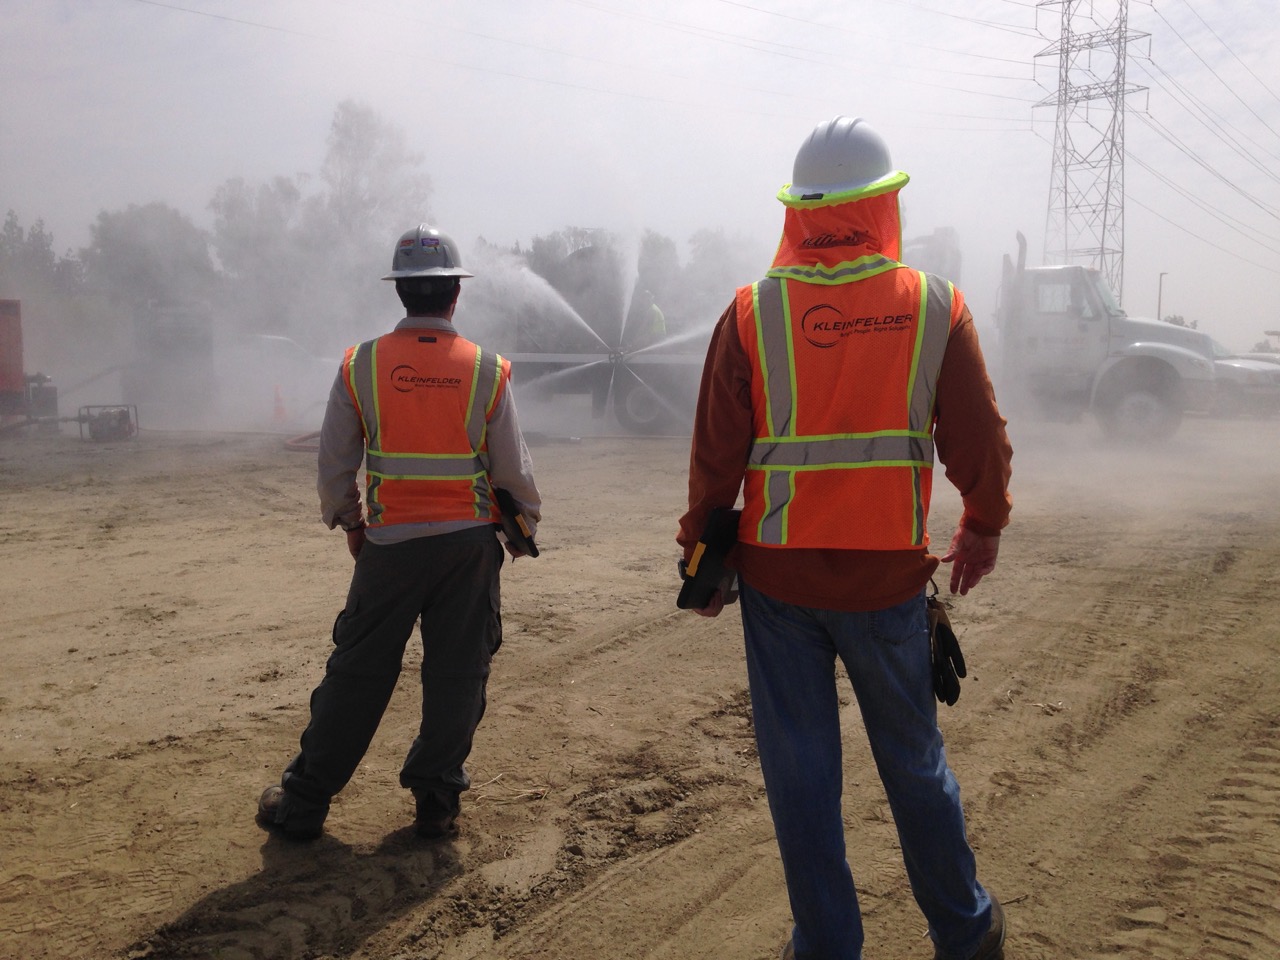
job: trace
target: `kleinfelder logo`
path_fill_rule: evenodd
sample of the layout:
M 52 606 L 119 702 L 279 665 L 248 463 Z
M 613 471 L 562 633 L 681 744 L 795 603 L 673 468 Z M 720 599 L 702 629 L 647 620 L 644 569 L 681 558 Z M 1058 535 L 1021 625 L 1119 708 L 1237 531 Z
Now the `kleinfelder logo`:
M 823 349 L 831 348 L 844 338 L 856 333 L 863 334 L 905 330 L 910 329 L 914 314 L 868 316 L 847 319 L 839 309 L 829 304 L 821 304 L 810 308 L 804 314 L 801 321 L 801 333 L 811 345 Z
M 402 393 L 407 393 L 419 388 L 459 387 L 462 382 L 460 378 L 448 377 L 421 376 L 411 365 L 401 365 L 394 368 L 390 375 L 390 381 L 393 388 Z

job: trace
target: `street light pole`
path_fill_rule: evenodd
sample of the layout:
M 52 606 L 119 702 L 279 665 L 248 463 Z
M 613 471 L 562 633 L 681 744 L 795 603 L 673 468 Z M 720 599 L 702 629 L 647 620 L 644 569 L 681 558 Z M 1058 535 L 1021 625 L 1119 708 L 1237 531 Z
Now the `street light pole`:
M 1162 320 L 1162 294 L 1163 278 L 1167 275 L 1167 271 L 1159 273 L 1158 291 L 1157 314 L 1157 321 Z

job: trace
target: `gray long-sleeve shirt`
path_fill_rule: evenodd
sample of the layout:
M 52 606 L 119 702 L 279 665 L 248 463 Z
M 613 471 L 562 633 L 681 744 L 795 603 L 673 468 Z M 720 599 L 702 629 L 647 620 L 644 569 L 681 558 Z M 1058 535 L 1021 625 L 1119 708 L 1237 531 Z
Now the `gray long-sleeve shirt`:
M 322 521 L 331 529 L 337 526 L 350 527 L 359 524 L 363 514 L 357 478 L 364 458 L 365 442 L 361 418 L 339 370 L 331 389 L 319 439 L 317 488 L 320 500 Z M 486 436 L 491 484 L 509 491 L 534 532 L 540 516 L 541 499 L 532 474 L 532 461 L 520 429 L 510 382 L 497 401 L 488 423 Z M 386 544 L 426 536 L 438 535 L 487 524 L 488 520 L 456 520 L 369 527 L 365 534 L 372 543 Z M 412 316 L 399 321 L 396 330 L 411 328 L 455 332 L 449 319 Z

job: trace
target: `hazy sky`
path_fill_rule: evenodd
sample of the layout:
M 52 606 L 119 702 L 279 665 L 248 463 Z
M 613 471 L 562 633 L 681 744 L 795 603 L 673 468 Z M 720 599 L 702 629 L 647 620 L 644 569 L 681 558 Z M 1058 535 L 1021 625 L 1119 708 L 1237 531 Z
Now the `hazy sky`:
M 1056 58 L 1035 56 L 1057 42 L 1060 6 L 1013 0 L 903 0 L 816 2 L 772 0 L 361 0 L 0 0 L 0 213 L 13 208 L 26 226 L 43 217 L 59 252 L 84 245 L 97 212 L 162 199 L 208 227 L 208 201 L 224 180 L 318 172 L 334 107 L 344 98 L 364 102 L 404 130 L 434 180 L 431 215 L 466 246 L 478 235 L 505 245 L 572 225 L 655 230 L 683 241 L 698 227 L 716 227 L 759 247 L 763 270 L 780 230 L 782 209 L 773 196 L 790 175 L 795 150 L 816 122 L 841 113 L 866 117 L 888 140 L 895 163 L 913 178 L 902 194 L 908 238 L 948 225 L 959 232 L 965 258 L 960 282 L 980 323 L 990 323 L 1001 259 L 1022 229 L 1037 261 L 1043 248 L 1055 109 L 1032 105 L 1056 94 Z M 1126 125 L 1124 306 L 1134 314 L 1179 313 L 1234 348 L 1247 348 L 1280 323 L 1274 303 L 1280 284 L 1280 35 L 1272 4 L 1198 0 L 1134 0 L 1128 9 L 1131 32 L 1151 35 L 1130 47 L 1128 80 L 1150 90 L 1130 96 Z M 1116 5 L 1100 0 L 1094 7 L 1104 22 Z M 422 211 L 405 210 L 406 228 Z

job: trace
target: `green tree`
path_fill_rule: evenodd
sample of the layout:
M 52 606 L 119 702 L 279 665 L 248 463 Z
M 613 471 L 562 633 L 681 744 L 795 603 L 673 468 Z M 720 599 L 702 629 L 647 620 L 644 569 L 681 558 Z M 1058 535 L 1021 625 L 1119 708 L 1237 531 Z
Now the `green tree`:
M 0 231 L 0 297 L 19 299 L 55 295 L 66 296 L 76 294 L 82 275 L 82 263 L 70 252 L 60 258 L 53 252 L 53 235 L 47 231 L 42 220 L 38 219 L 29 228 L 24 229 L 15 211 L 9 210 Z
M 586 228 L 569 226 L 549 234 L 536 236 L 531 240 L 530 249 L 523 254 L 530 269 L 547 279 L 556 285 L 556 278 L 564 269 L 564 265 L 570 256 L 588 248 L 617 252 L 618 238 L 608 231 L 600 228 Z
M 241 178 L 231 179 L 218 188 L 209 207 L 214 212 L 213 247 L 226 278 L 226 295 L 230 327 L 241 332 L 291 334 L 303 327 L 305 311 L 311 308 L 306 289 L 323 274 L 315 259 L 315 246 L 305 243 L 307 203 L 303 193 L 304 178 L 276 177 L 266 184 L 251 185 Z
M 0 231 L 0 297 L 21 300 L 23 366 L 29 372 L 44 372 L 63 384 L 109 364 L 103 358 L 112 354 L 115 342 L 113 319 L 87 292 L 83 279 L 83 263 L 70 251 L 60 257 L 54 253 L 54 239 L 40 218 L 25 229 L 15 211 L 9 210 Z
M 121 211 L 102 211 L 90 228 L 91 243 L 79 253 L 84 264 L 86 281 L 92 289 L 125 306 L 158 305 L 166 306 L 208 302 L 215 296 L 218 276 L 210 252 L 210 237 L 184 214 L 162 202 L 131 206 Z
M 209 205 L 215 216 L 213 245 L 228 280 L 227 297 L 234 329 L 285 334 L 317 352 L 329 353 L 384 328 L 389 305 L 387 285 L 378 281 L 389 265 L 394 241 L 404 230 L 420 222 L 429 222 L 430 179 L 423 169 L 424 155 L 409 150 L 403 133 L 366 106 L 345 100 L 334 110 L 319 178 L 281 176 L 259 185 L 235 177 L 219 187 Z
M 598 344 L 601 340 L 611 348 L 619 347 L 622 336 L 628 278 L 624 281 L 623 258 L 618 237 L 609 231 L 597 228 L 567 227 L 547 235 L 534 236 L 529 250 L 524 255 L 530 270 L 542 277 L 562 296 L 586 325 L 594 331 L 599 340 L 584 331 L 574 330 L 572 324 L 561 324 L 560 337 L 565 350 L 578 339 L 585 345 Z M 579 338 L 579 333 L 586 333 L 585 339 Z
M 348 100 L 337 105 L 331 124 L 320 178 L 327 188 L 324 207 L 340 233 L 357 241 L 384 239 L 387 232 L 397 233 L 407 228 L 406 218 L 429 221 L 428 203 L 431 191 L 431 181 L 422 169 L 424 155 L 408 149 L 404 133 L 381 117 L 369 106 Z

